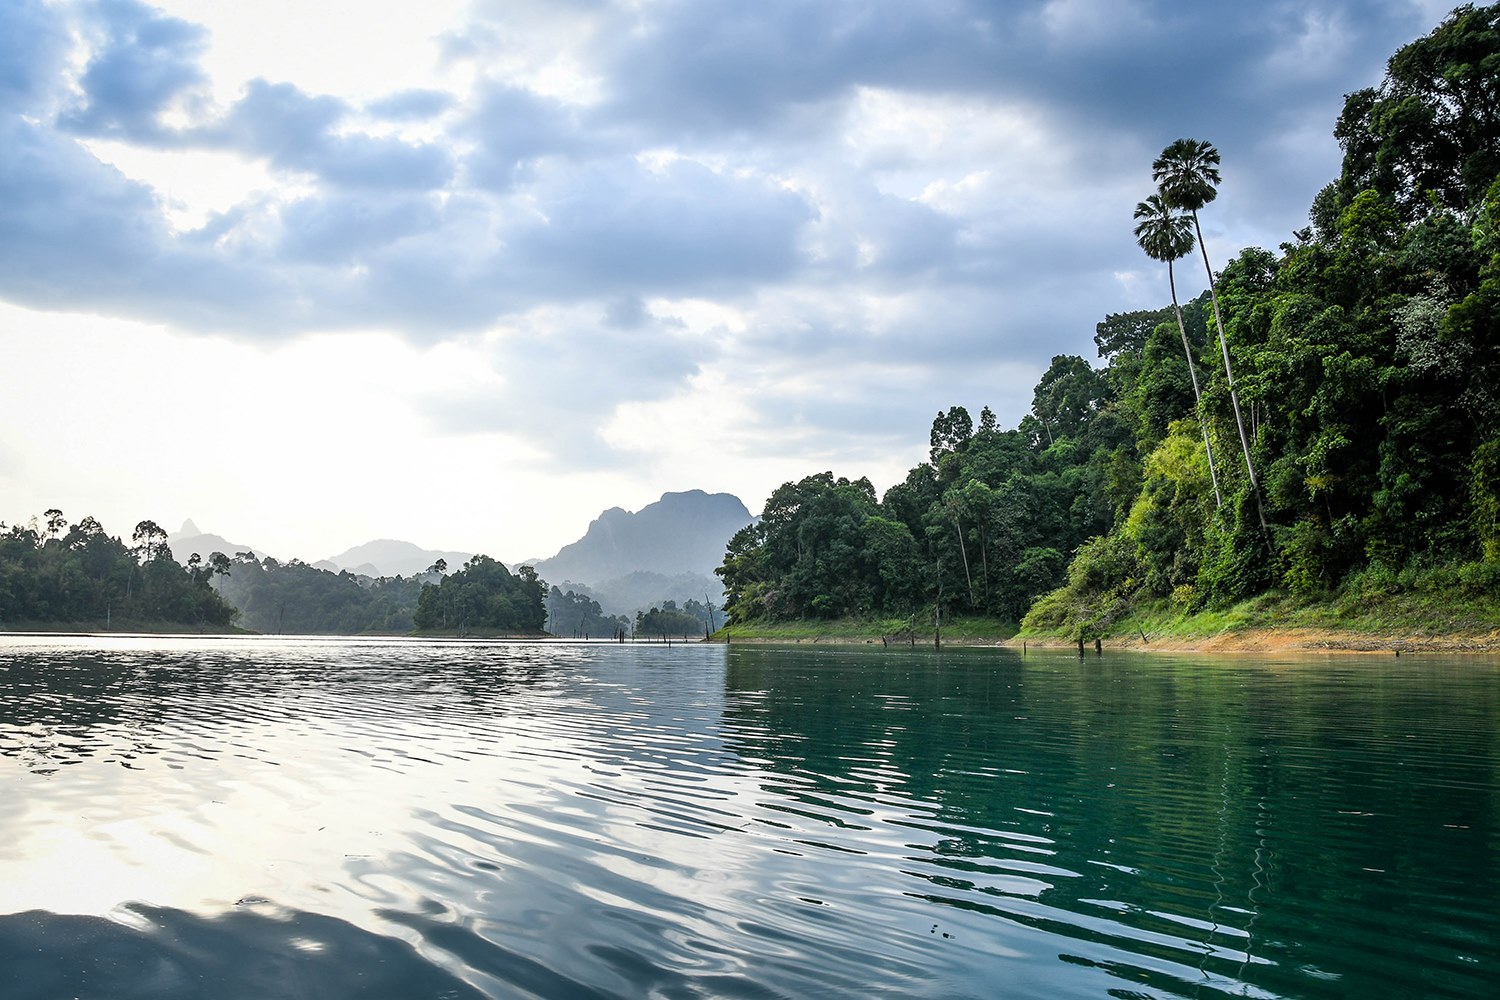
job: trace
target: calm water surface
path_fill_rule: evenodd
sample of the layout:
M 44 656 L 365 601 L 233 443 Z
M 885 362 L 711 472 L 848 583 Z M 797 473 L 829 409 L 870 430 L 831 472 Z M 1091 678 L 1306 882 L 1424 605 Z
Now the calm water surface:
M 0 636 L 0 998 L 334 998 L 615 997 L 1488 997 L 1500 995 L 1500 661 L 1417 657 L 1227 658 L 1029 655 L 992 650 L 917 650 L 259 639 L 75 638 Z

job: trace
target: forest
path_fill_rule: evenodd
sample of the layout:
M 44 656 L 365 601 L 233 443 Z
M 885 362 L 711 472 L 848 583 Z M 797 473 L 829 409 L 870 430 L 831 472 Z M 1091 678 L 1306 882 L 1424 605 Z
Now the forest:
M 1216 270 L 1203 244 L 1199 215 L 1211 212 L 1221 178 L 1220 152 L 1207 141 L 1178 139 L 1150 167 L 1155 187 L 1136 208 L 1134 232 L 1144 254 L 1159 265 L 1171 299 L 1158 310 L 1107 315 L 1095 330 L 1100 369 L 1080 357 L 1056 356 L 1035 387 L 1030 411 L 1014 429 L 1001 429 L 987 407 L 976 422 L 964 406 L 940 411 L 930 429 L 930 457 L 879 498 L 869 481 L 815 474 L 776 489 L 760 521 L 734 535 L 720 569 L 733 622 L 876 617 L 931 621 L 935 614 L 984 616 L 1080 637 L 1100 633 L 1141 602 L 1160 602 L 1188 612 L 1274 592 L 1324 602 L 1341 593 L 1431 588 L 1454 596 L 1500 593 L 1500 5 L 1459 7 L 1430 34 L 1395 52 L 1379 85 L 1348 94 L 1333 132 L 1343 152 L 1341 171 L 1312 201 L 1308 224 L 1275 252 L 1251 247 Z M 1188 302 L 1177 301 L 1179 269 L 1200 266 L 1209 288 Z
M 451 575 L 443 559 L 417 575 L 374 578 L 319 568 L 294 558 L 284 562 L 249 551 L 189 555 L 185 566 L 175 561 L 164 530 L 151 520 L 137 524 L 131 546 L 111 535 L 91 516 L 71 527 L 60 510 L 50 509 L 27 525 L 0 526 L 0 627 L 56 624 L 126 626 L 234 627 L 270 634 L 539 633 L 544 629 L 563 637 L 612 638 L 631 635 L 705 635 L 723 616 L 690 598 L 681 609 L 670 599 L 630 617 L 606 614 L 590 595 L 547 586 L 528 565 L 513 573 L 493 558 L 478 554 Z
M 211 586 L 210 581 L 228 563 L 207 563 L 195 556 L 186 567 L 176 562 L 167 543 L 167 532 L 150 519 L 139 522 L 132 533 L 132 546 L 107 533 L 95 518 L 86 517 L 71 526 L 60 509 L 45 510 L 42 521 L 8 527 L 0 522 L 0 624 L 60 622 L 167 622 L 196 627 L 229 625 L 236 612 Z
M 398 634 L 410 631 L 423 584 L 437 578 L 435 572 L 411 577 L 360 577 L 347 572 L 330 572 L 293 558 L 283 563 L 271 557 L 257 558 L 252 551 L 236 552 L 216 582 L 222 596 L 240 612 L 235 624 L 253 631 L 274 634 L 350 634 L 375 633 Z
M 27 525 L 0 526 L 0 627 L 67 624 L 113 628 L 174 626 L 223 630 L 232 627 L 273 634 L 402 634 L 414 631 L 540 633 L 547 619 L 546 586 L 527 565 L 514 574 L 492 558 L 477 555 L 451 575 L 442 561 L 415 577 L 371 578 L 317 568 L 294 558 L 284 563 L 249 552 L 190 554 L 185 565 L 178 562 L 167 543 L 167 532 L 151 520 L 137 523 L 129 546 L 89 516 L 71 527 L 60 510 L 51 509 Z

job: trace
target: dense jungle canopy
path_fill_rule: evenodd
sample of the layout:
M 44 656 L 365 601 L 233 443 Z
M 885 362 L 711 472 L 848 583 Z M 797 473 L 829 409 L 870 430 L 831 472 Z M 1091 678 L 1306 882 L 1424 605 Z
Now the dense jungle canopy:
M 1200 214 L 1210 213 L 1220 178 L 1218 150 L 1199 140 L 1176 141 L 1151 168 L 1158 187 L 1136 209 L 1136 234 L 1146 254 L 1161 263 L 1174 301 L 1157 310 L 1108 315 L 1096 328 L 1100 369 L 1080 357 L 1056 356 L 1036 387 L 1030 412 L 1015 429 L 1000 429 L 987 407 L 975 422 L 963 406 L 940 412 L 930 428 L 930 457 L 879 498 L 869 481 L 824 473 L 784 484 L 768 499 L 762 520 L 735 535 L 720 571 L 734 621 L 885 616 L 981 615 L 1085 634 L 1105 627 L 1134 601 L 1166 599 L 1185 609 L 1224 604 L 1274 589 L 1315 599 L 1353 581 L 1389 588 L 1434 573 L 1458 593 L 1500 586 L 1500 7 L 1458 7 L 1435 31 L 1396 52 L 1380 85 L 1349 94 L 1334 131 L 1344 153 L 1341 174 L 1313 199 L 1309 225 L 1275 251 L 1249 248 L 1214 272 L 1201 248 Z M 1195 251 L 1214 277 L 1209 290 L 1176 309 L 1177 268 L 1195 268 Z

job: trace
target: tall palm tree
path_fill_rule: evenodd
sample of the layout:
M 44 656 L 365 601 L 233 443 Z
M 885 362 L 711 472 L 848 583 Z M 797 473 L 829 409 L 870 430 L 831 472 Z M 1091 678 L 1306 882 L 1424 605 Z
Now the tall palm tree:
M 1192 252 L 1195 242 L 1190 220 L 1187 216 L 1176 213 L 1160 194 L 1153 194 L 1137 206 L 1134 216 L 1138 223 L 1133 231 L 1138 243 L 1149 257 L 1167 264 L 1173 306 L 1193 387 L 1198 418 L 1203 436 L 1217 507 L 1222 508 L 1222 500 L 1193 357 L 1175 287 L 1174 262 Z
M 1184 138 L 1171 142 L 1153 163 L 1153 180 L 1157 182 L 1162 196 L 1169 206 L 1187 211 L 1190 215 L 1207 274 L 1216 328 L 1225 367 L 1227 383 L 1249 478 L 1256 501 L 1259 520 L 1268 545 L 1270 534 L 1265 520 L 1258 482 L 1237 396 L 1215 283 L 1198 219 L 1198 210 L 1215 199 L 1221 176 L 1218 169 L 1220 154 L 1213 145 L 1205 141 Z

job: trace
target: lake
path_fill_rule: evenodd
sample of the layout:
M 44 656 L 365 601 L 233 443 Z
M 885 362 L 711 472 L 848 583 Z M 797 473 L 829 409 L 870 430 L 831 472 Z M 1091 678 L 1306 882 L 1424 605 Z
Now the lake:
M 468 642 L 326 639 L 0 636 L 0 995 L 9 1000 L 69 998 L 540 998 L 1467 997 L 1500 995 L 1500 662 L 1492 658 L 1017 654 L 1007 650 Z

